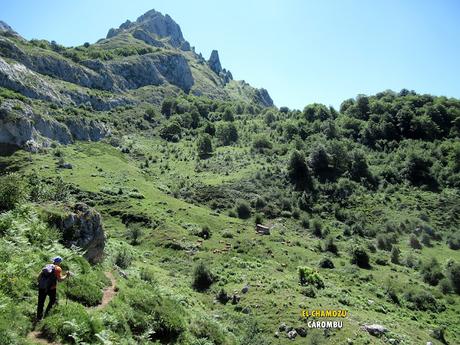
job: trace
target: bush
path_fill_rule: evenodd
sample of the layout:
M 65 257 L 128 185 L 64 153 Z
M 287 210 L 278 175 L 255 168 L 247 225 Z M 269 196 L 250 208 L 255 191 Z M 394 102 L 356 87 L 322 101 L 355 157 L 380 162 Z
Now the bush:
M 268 139 L 264 136 L 259 136 L 255 138 L 252 145 L 254 150 L 261 152 L 272 149 L 273 145 L 270 141 L 269 139 Z
M 141 237 L 143 236 L 143 232 L 141 227 L 138 225 L 132 225 L 127 231 L 127 237 L 132 245 L 139 245 L 141 242 Z
M 210 238 L 211 236 L 211 232 L 209 227 L 205 225 L 206 226 L 203 226 L 201 230 L 197 233 L 197 237 L 198 236 L 206 240 Z
M 452 286 L 450 280 L 446 278 L 444 278 L 439 281 L 439 285 L 440 291 L 444 294 L 448 294 L 452 292 Z
M 140 279 L 150 284 L 155 285 L 156 285 L 158 281 L 156 277 L 155 278 L 155 273 L 153 269 L 149 267 L 143 267 L 140 271 Z
M 246 219 L 250 217 L 251 215 L 251 209 L 248 203 L 244 201 L 242 201 L 236 206 L 236 210 L 238 217 L 242 219 Z
M 205 133 L 198 138 L 197 145 L 198 156 L 202 159 L 209 157 L 212 153 L 213 149 L 212 146 L 211 137 L 209 134 Z
M 186 326 L 183 318 L 184 312 L 182 306 L 177 302 L 168 297 L 162 295 L 152 287 L 139 284 L 120 293 L 120 299 L 111 305 L 112 310 L 117 314 L 118 321 L 123 320 L 129 327 L 134 335 L 143 335 L 149 332 L 149 340 L 154 342 L 158 340 L 161 343 L 175 343 L 177 338 L 182 334 Z
M 298 269 L 299 281 L 301 285 L 311 285 L 317 288 L 317 289 L 321 289 L 324 288 L 324 283 L 319 273 L 313 270 L 312 268 L 308 267 L 298 267 Z
M 316 219 L 311 220 L 310 224 L 310 228 L 312 232 L 313 235 L 319 238 L 322 238 L 323 234 L 322 233 L 322 225 L 321 221 L 315 218 Z
M 102 297 L 102 289 L 103 285 L 98 278 L 96 274 L 91 274 L 87 275 L 82 275 L 71 277 L 65 284 L 65 293 L 68 298 L 76 302 L 78 302 L 86 306 L 95 306 L 101 303 Z
M 334 241 L 334 238 L 331 236 L 330 236 L 326 238 L 324 245 L 324 251 L 326 251 L 330 252 L 334 254 L 337 254 L 338 252 L 338 248 Z
M 55 306 L 52 310 L 51 315 L 45 318 L 41 326 L 41 330 L 45 337 L 53 341 L 62 339 L 64 341 L 78 343 L 84 342 L 89 343 L 97 343 L 98 341 L 95 335 L 103 330 L 102 322 L 94 316 L 90 316 L 82 305 L 72 302 L 69 303 Z
M 451 283 L 453 290 L 458 294 L 460 294 L 460 264 L 454 262 L 450 262 L 447 268 L 447 276 L 449 279 Z
M 441 268 L 439 264 L 435 258 L 432 258 L 431 260 L 423 264 L 421 268 L 421 274 L 424 282 L 434 286 L 436 286 L 438 283 L 444 276 L 441 271 Z
M 411 248 L 416 249 L 421 249 L 422 247 L 422 246 L 415 234 L 411 234 L 410 238 L 409 239 L 409 244 Z
M 223 304 L 226 304 L 230 299 L 230 297 L 224 289 L 222 288 L 218 293 L 216 296 L 216 300 Z
M 356 247 L 352 249 L 351 258 L 351 263 L 356 265 L 361 268 L 370 268 L 369 260 L 369 256 L 365 249 L 361 247 Z
M 129 249 L 125 247 L 118 251 L 115 257 L 115 264 L 120 267 L 120 268 L 125 269 L 129 267 L 132 261 L 132 255 L 129 250 Z
M 195 290 L 200 291 L 204 291 L 208 289 L 212 284 L 214 281 L 213 275 L 205 264 L 201 262 L 195 268 L 193 274 L 193 279 L 192 286 Z
M 426 311 L 439 312 L 445 310 L 445 306 L 439 303 L 431 293 L 427 291 L 423 290 L 411 289 L 404 294 L 404 297 L 409 304 L 408 306 L 410 309 L 414 309 L 422 311 Z
M 20 175 L 16 173 L 11 173 L 0 177 L 0 211 L 7 211 L 13 209 L 17 205 L 25 202 L 28 196 L 28 188 L 26 183 Z
M 391 262 L 395 264 L 399 264 L 400 262 L 400 251 L 398 247 L 394 246 L 393 245 L 391 252 Z
M 226 332 L 221 325 L 217 322 L 206 316 L 198 317 L 193 320 L 190 326 L 190 330 L 195 337 L 204 341 L 195 344 L 206 344 L 221 345 L 225 345 L 230 344 L 226 336 Z
M 322 268 L 333 269 L 335 267 L 331 259 L 327 258 L 322 258 L 319 263 L 319 267 Z
M 236 142 L 238 139 L 238 132 L 234 124 L 230 123 L 226 122 L 228 123 L 223 123 L 218 126 L 216 130 L 216 135 L 222 145 L 226 146 Z
M 454 235 L 452 235 L 447 241 L 447 243 L 450 249 L 455 250 L 456 250 L 460 249 L 460 235 L 458 234 Z

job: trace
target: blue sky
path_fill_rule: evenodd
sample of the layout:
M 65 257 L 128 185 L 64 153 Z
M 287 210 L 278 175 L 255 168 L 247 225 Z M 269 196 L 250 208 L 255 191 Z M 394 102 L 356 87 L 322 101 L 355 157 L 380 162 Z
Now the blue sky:
M 105 36 L 110 27 L 117 27 L 127 19 L 133 20 L 151 8 L 169 14 L 181 26 L 184 36 L 200 52 L 207 58 L 212 49 L 218 49 L 223 67 L 230 69 L 236 79 L 243 79 L 255 86 L 267 89 L 277 105 L 302 109 L 307 103 L 318 102 L 338 107 L 342 101 L 361 93 L 371 94 L 387 89 L 399 90 L 406 88 L 421 92 L 460 98 L 460 0 L 427 0 L 326 0 L 322 1 L 292 0 L 236 0 L 228 1 L 206 0 L 129 0 L 81 0 L 77 1 L 47 0 L 2 0 L 0 17 L 27 39 L 40 38 L 56 41 L 67 46 L 78 45 L 87 41 L 94 42 Z

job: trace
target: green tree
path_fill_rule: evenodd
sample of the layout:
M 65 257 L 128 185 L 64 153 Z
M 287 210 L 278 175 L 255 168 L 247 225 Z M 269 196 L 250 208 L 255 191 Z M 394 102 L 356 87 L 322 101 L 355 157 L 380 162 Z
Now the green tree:
M 218 126 L 216 131 L 216 135 L 222 145 L 227 146 L 225 145 L 230 145 L 238 140 L 238 132 L 234 124 L 226 122 L 227 123 L 222 123 Z
M 222 118 L 224 121 L 228 121 L 230 122 L 234 121 L 234 116 L 233 111 L 231 107 L 226 107 L 223 113 Z
M 315 146 L 310 154 L 309 159 L 309 164 L 312 169 L 313 173 L 317 176 L 323 179 L 327 178 L 329 176 L 330 172 L 329 164 L 331 159 L 324 145 L 320 144 Z
M 290 182 L 294 184 L 297 190 L 313 190 L 313 182 L 310 170 L 308 166 L 305 161 L 305 157 L 303 155 L 300 151 L 296 150 L 292 152 L 288 165 L 288 175 Z
M 198 154 L 201 159 L 209 157 L 212 153 L 213 149 L 212 146 L 211 137 L 209 134 L 205 133 L 201 135 L 200 135 L 197 141 L 197 146 Z
M 161 137 L 166 140 L 176 142 L 180 140 L 181 136 L 182 130 L 181 126 L 177 120 L 173 120 L 165 123 L 164 123 L 159 132 Z
M 174 110 L 175 100 L 172 98 L 165 98 L 162 103 L 161 108 L 161 113 L 168 118 L 173 114 Z

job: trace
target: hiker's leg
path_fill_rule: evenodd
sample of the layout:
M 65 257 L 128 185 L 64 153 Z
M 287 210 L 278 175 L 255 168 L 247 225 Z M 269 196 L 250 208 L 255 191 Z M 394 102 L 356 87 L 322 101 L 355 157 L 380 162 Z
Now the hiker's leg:
M 45 289 L 39 289 L 38 295 L 37 314 L 37 320 L 41 320 L 43 317 L 43 311 L 44 305 L 46 298 L 47 294 Z
M 56 293 L 57 289 L 51 289 L 48 291 L 49 301 L 49 302 L 45 312 L 45 317 L 47 316 L 51 309 L 54 305 L 56 302 Z

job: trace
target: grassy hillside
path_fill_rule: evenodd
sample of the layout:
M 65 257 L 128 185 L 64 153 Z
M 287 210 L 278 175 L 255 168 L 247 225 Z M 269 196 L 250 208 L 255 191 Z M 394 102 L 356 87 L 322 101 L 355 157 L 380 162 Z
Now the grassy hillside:
M 340 111 L 317 104 L 307 106 L 303 111 L 259 107 L 247 102 L 227 102 L 186 95 L 165 99 L 158 109 L 147 104 L 94 113 L 80 107 L 71 115 L 65 109 L 55 109 L 56 115 L 98 118 L 110 126 L 114 134 L 101 142 L 77 142 L 68 146 L 53 145 L 34 154 L 20 150 L 0 158 L 1 178 L 0 259 L 4 268 L 0 275 L 0 344 L 22 344 L 32 327 L 35 299 L 34 281 L 42 265 L 56 253 L 66 258 L 66 265 L 77 274 L 77 282 L 70 281 L 59 289 L 61 303 L 49 317 L 35 327 L 59 343 L 143 344 L 156 343 L 199 344 L 285 344 L 289 343 L 328 344 L 373 344 L 460 343 L 460 251 L 459 219 L 460 153 L 460 101 L 403 91 L 399 93 L 385 92 L 371 97 L 361 96 L 343 103 Z M 91 267 L 77 251 L 65 247 L 50 217 L 77 201 L 86 203 L 102 214 L 107 240 L 104 263 Z M 343 309 L 348 311 L 342 329 L 309 329 L 301 310 Z M 102 288 L 109 283 L 102 272 L 115 273 L 118 291 L 113 301 L 104 309 L 87 308 L 100 302 Z M 389 331 L 378 338 L 361 329 L 364 324 L 381 324 Z M 270 236 L 255 234 L 255 222 L 271 226 Z M 289 340 L 282 324 L 299 329 L 296 340 Z M 31 101 L 37 111 L 45 103 Z M 70 162 L 72 170 L 58 167 Z M 303 339 L 300 329 L 307 330 Z

